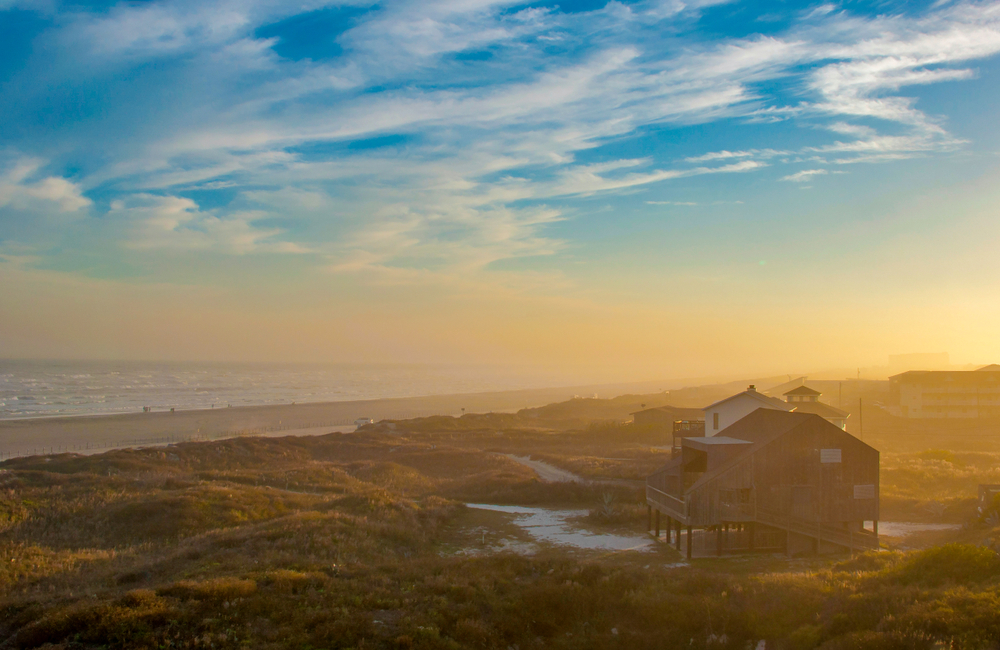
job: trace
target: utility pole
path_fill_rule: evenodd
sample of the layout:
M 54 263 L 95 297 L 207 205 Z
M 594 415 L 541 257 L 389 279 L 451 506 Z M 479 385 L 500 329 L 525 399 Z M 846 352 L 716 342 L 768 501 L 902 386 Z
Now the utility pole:
M 860 438 L 863 442 L 863 411 L 862 398 L 859 397 L 859 430 Z

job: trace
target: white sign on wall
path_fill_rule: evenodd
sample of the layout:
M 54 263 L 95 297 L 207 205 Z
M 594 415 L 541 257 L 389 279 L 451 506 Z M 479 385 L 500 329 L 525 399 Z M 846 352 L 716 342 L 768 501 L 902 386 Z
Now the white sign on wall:
M 842 463 L 842 453 L 841 449 L 820 449 L 820 459 L 821 463 Z
M 854 485 L 854 499 L 875 499 L 875 487 L 872 483 L 867 485 Z

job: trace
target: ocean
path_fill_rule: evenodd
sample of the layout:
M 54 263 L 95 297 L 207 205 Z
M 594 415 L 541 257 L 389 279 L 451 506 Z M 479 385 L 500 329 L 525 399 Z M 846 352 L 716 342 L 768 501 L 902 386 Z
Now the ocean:
M 0 360 L 0 419 L 141 412 L 145 408 L 157 411 L 173 408 L 178 410 L 259 405 L 338 401 L 482 392 L 551 387 L 565 385 L 566 377 L 539 378 L 537 374 L 502 368 L 478 366 L 400 364 L 342 364 L 320 365 L 289 364 L 156 363 L 142 362 Z

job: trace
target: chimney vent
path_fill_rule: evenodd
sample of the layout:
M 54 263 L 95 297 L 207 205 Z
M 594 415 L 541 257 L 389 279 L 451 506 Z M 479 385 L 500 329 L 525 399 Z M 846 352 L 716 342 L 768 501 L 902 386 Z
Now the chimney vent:
M 748 387 L 748 391 L 752 391 L 756 392 L 756 388 L 755 385 L 749 385 Z

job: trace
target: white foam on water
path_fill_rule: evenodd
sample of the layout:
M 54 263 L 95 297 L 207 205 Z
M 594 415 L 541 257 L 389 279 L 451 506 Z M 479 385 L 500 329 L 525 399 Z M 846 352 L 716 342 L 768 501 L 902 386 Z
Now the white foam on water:
M 217 407 L 340 401 L 511 390 L 565 385 L 566 378 L 534 376 L 526 372 L 494 367 L 442 365 L 333 364 L 327 365 L 281 364 L 222 364 L 0 360 L 0 419 L 33 417 L 141 412 L 145 405 L 159 411 L 171 408 L 181 410 Z

